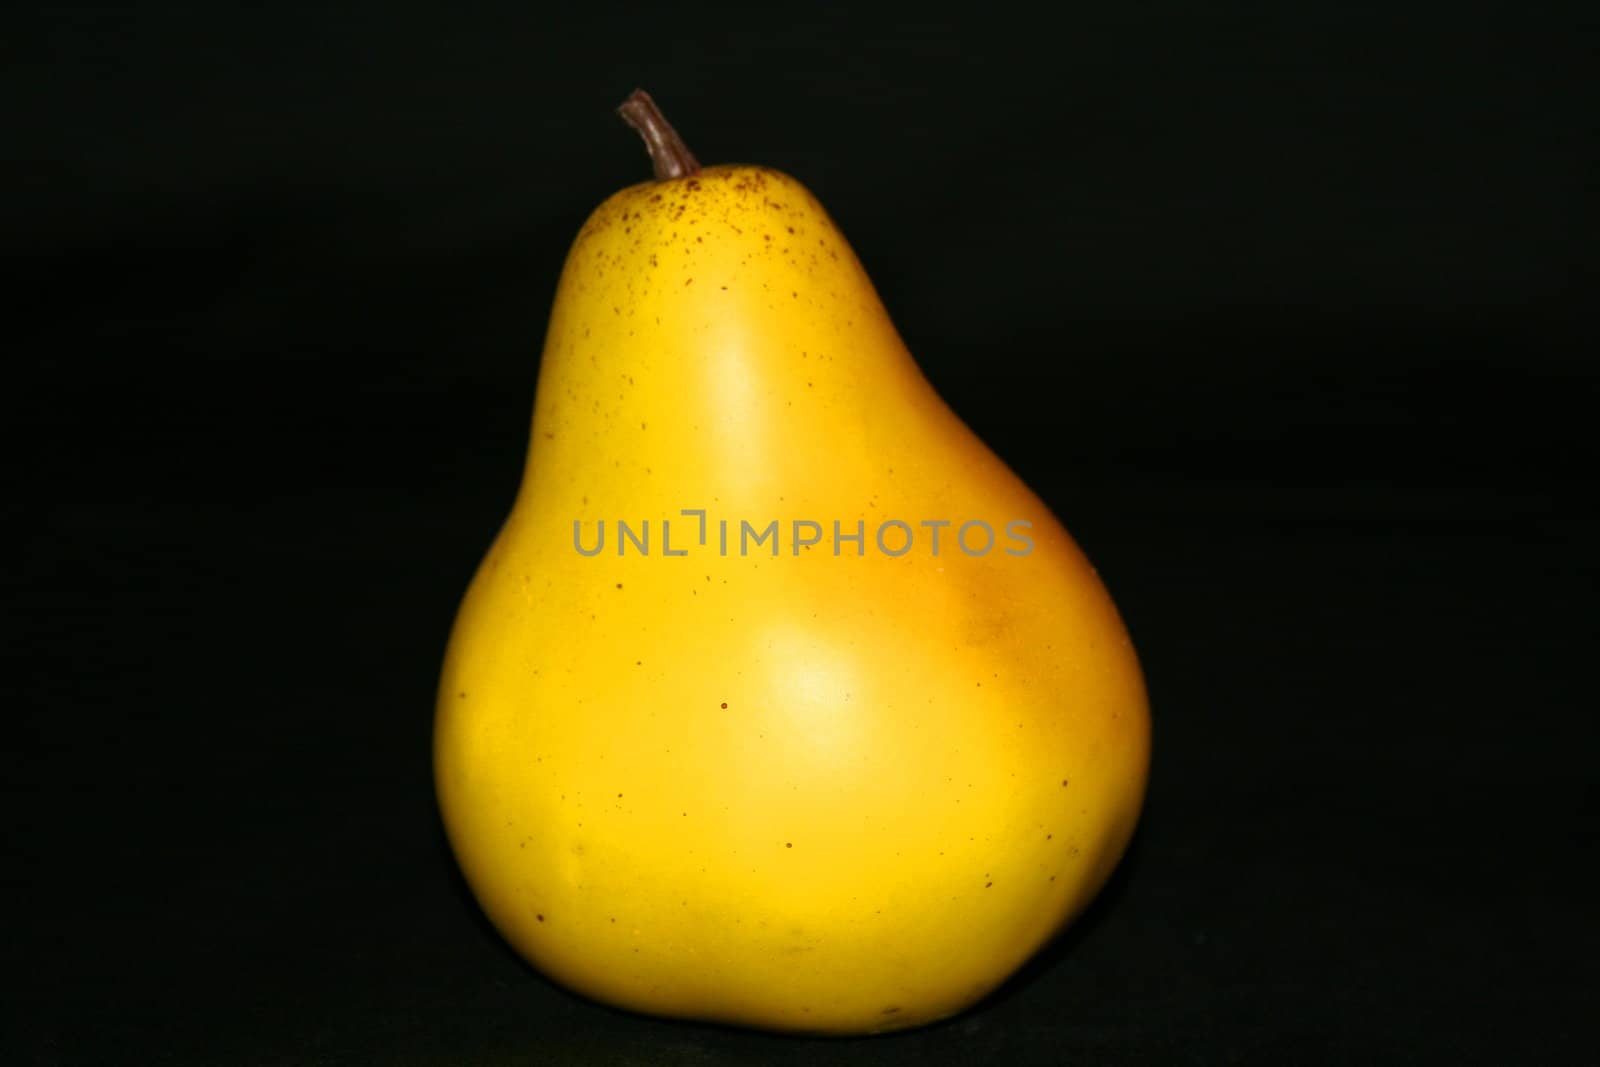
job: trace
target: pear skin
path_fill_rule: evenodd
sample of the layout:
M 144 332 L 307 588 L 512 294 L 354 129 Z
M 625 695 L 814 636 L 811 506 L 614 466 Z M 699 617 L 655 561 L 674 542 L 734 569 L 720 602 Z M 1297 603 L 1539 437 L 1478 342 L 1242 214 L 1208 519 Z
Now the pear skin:
M 856 1035 L 921 1025 L 963 1011 L 997 987 L 1087 906 L 1119 860 L 1139 818 L 1149 766 L 1150 720 L 1142 673 L 1121 617 L 1094 569 L 1048 508 L 963 423 L 921 374 L 845 237 L 801 182 L 765 166 L 694 166 L 613 194 L 586 221 L 567 256 L 548 323 L 524 477 L 509 516 L 469 585 L 449 640 L 438 697 L 434 752 L 438 802 L 453 851 L 478 902 L 505 939 L 540 972 L 587 997 L 636 1012 L 791 1032 Z

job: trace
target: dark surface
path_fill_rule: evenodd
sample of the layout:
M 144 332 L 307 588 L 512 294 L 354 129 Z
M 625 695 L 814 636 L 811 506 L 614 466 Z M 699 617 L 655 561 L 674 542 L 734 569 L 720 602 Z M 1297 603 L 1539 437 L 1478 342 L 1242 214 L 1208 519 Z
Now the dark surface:
M 5 417 L 14 438 L 8 525 L 24 545 L 8 585 L 12 730 L 4 748 L 6 964 L 0 1055 L 5 1062 L 844 1064 L 1592 1062 L 1599 942 L 1588 859 L 1598 842 L 1593 465 L 1593 123 L 1578 90 L 1597 37 L 1588 19 L 1456 5 L 1394 17 L 1102 7 L 1059 29 L 887 19 L 824 22 L 812 9 L 550 18 L 529 3 L 471 17 L 445 8 L 251 16 L 175 6 L 134 16 L 64 6 L 7 16 L 0 80 L 7 182 L 0 218 L 11 260 Z M 766 162 L 808 183 L 854 243 L 918 359 L 952 404 L 1063 518 L 1109 581 L 1147 666 L 1157 730 L 1152 786 L 1139 837 L 1095 909 L 997 996 L 959 1019 L 898 1037 L 816 1042 L 631 1017 L 568 996 L 525 968 L 484 923 L 457 875 L 435 816 L 428 753 L 433 685 L 454 607 L 517 485 L 548 301 L 567 245 L 594 204 L 648 173 L 636 139 L 610 111 L 637 83 L 650 89 L 704 161 Z

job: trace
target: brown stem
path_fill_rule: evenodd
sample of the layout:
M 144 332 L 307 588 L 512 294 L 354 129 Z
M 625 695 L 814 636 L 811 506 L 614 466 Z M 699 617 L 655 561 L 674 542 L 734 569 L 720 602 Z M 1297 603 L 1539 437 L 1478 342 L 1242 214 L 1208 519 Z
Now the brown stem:
M 653 162 L 654 175 L 657 180 L 668 180 L 699 174 L 700 166 L 683 141 L 662 114 L 649 94 L 637 88 L 617 110 L 626 122 L 641 134 Z

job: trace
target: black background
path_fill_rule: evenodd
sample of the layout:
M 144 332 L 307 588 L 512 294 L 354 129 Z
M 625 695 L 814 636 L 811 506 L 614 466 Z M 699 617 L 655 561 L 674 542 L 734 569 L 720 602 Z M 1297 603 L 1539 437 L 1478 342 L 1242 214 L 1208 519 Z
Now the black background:
M 1512 6 L 1100 5 L 956 24 L 918 13 L 830 16 L 810 5 L 550 11 L 511 3 L 291 10 L 141 5 L 137 14 L 68 4 L 8 15 L 0 44 L 9 312 L 4 331 L 12 556 L 6 674 L 16 685 L 5 752 L 7 968 L 0 1046 L 8 1063 L 1019 1063 L 1592 1062 L 1597 930 L 1586 861 L 1597 832 L 1592 509 L 1594 113 L 1582 98 L 1597 40 L 1593 16 Z M 591 208 L 648 173 L 642 148 L 611 110 L 637 84 L 650 89 L 704 161 L 768 163 L 808 184 L 854 244 L 912 350 L 946 398 L 1064 519 L 1111 585 L 1146 664 L 1157 730 L 1153 778 L 1141 834 L 1095 909 L 996 997 L 958 1019 L 898 1037 L 822 1042 L 639 1018 L 570 997 L 523 966 L 483 922 L 455 871 L 435 815 L 429 761 L 432 690 L 456 601 L 506 510 L 520 474 L 545 319 L 564 252 Z

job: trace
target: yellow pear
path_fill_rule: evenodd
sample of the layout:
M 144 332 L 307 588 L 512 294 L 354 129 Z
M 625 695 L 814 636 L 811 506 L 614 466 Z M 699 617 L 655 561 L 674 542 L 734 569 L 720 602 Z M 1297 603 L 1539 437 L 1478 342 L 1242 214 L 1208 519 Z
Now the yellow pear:
M 1121 857 L 1142 808 L 1151 726 L 1142 674 L 1121 618 L 1093 568 L 1050 511 L 954 414 L 917 368 L 851 248 L 817 200 L 797 180 L 763 166 L 699 166 L 642 92 L 621 109 L 648 141 L 658 178 L 619 191 L 596 209 L 571 246 L 549 318 L 524 477 L 512 509 L 460 604 L 443 668 L 433 743 L 437 794 L 447 835 L 467 881 L 494 926 L 537 970 L 578 993 L 636 1012 L 793 1032 L 857 1034 L 913 1027 L 963 1011 L 999 985 L 1088 905 Z

